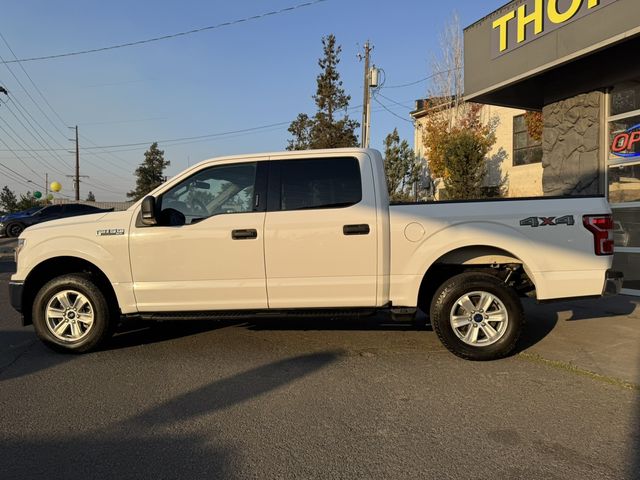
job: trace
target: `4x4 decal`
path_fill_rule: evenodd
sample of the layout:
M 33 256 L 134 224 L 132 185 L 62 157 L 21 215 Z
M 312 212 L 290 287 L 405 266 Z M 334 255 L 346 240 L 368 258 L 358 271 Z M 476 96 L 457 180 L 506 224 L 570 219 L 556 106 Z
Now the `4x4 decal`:
M 564 216 L 562 217 L 530 217 L 526 219 L 521 220 L 520 223 L 521 226 L 529 226 L 534 228 L 546 226 L 555 226 L 562 225 L 571 226 L 575 225 L 575 221 L 574 216 Z

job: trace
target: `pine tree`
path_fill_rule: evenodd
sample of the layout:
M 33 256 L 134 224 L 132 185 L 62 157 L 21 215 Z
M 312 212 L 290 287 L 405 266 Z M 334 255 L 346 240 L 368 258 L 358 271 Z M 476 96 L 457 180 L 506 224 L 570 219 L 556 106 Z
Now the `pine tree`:
M 158 149 L 158 145 L 155 141 L 145 153 L 145 161 L 136 169 L 135 173 L 137 177 L 135 190 L 128 193 L 127 196 L 135 201 L 141 199 L 164 182 L 164 169 L 169 166 L 170 162 L 164 159 L 164 151 Z
M 95 196 L 92 191 L 89 191 L 87 196 L 86 201 L 91 202 L 96 202 L 96 200 Z
M 336 37 L 332 34 L 322 39 L 323 47 L 323 56 L 318 62 L 321 72 L 317 77 L 317 91 L 313 97 L 317 107 L 317 113 L 311 118 L 303 113 L 298 115 L 297 119 L 290 124 L 289 131 L 294 138 L 289 141 L 288 150 L 321 149 L 349 147 L 357 147 L 358 141 L 355 131 L 359 126 L 358 122 L 349 118 L 346 113 L 351 97 L 346 94 L 337 68 L 340 61 L 341 46 L 336 45 Z
M 293 135 L 293 139 L 289 141 L 288 150 L 306 150 L 310 148 L 311 140 L 311 131 L 313 127 L 313 121 L 309 118 L 307 114 L 301 113 L 290 125 L 288 131 Z
M 384 165 L 389 196 L 392 201 L 408 201 L 411 197 L 411 191 L 414 185 L 419 179 L 421 169 L 417 163 L 414 151 L 410 147 L 406 140 L 401 141 L 396 127 L 391 134 L 387 135 L 384 142 L 385 152 Z
M 18 210 L 18 202 L 16 194 L 7 186 L 4 186 L 0 194 L 0 209 L 6 212 L 10 213 L 14 212 Z

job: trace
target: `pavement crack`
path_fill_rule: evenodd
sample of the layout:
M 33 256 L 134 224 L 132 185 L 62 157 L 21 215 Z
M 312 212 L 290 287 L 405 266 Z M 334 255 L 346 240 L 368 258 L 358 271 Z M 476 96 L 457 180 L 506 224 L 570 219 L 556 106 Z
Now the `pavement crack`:
M 581 376 L 590 378 L 593 380 L 623 388 L 623 389 L 635 391 L 640 391 L 640 385 L 632 382 L 609 376 L 604 375 L 585 369 L 579 367 L 571 363 L 548 359 L 536 354 L 525 352 L 518 353 L 519 358 L 527 361 L 542 364 L 554 368 L 563 370 Z
M 0 368 L 0 377 L 9 369 L 14 365 L 26 354 L 38 343 L 38 340 L 33 340 L 19 353 L 7 364 L 1 367 Z

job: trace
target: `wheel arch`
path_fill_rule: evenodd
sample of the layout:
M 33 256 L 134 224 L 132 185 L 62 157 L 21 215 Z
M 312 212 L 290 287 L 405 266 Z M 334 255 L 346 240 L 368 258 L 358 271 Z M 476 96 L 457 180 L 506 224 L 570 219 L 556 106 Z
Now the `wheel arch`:
M 28 325 L 32 323 L 32 308 L 33 302 L 38 292 L 46 283 L 55 278 L 63 275 L 72 274 L 82 274 L 90 276 L 91 278 L 104 294 L 110 307 L 115 315 L 119 313 L 118 300 L 114 289 L 106 274 L 97 266 L 91 262 L 78 257 L 68 256 L 62 256 L 45 260 L 40 263 L 31 270 L 24 282 L 24 286 L 22 302 L 26 307 L 23 312 L 23 324 Z
M 535 288 L 535 280 L 528 266 L 520 257 L 505 249 L 489 245 L 469 245 L 454 249 L 441 255 L 427 267 L 419 286 L 417 304 L 423 310 L 429 306 L 437 289 L 450 278 L 466 271 L 473 270 L 484 271 L 499 276 L 500 268 L 521 266 L 524 272 Z

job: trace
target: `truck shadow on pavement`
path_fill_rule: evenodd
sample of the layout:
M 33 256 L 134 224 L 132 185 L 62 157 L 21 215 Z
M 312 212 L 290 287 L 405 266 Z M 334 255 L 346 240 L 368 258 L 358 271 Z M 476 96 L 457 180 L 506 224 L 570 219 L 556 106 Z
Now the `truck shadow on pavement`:
M 315 331 L 322 332 L 343 331 L 434 332 L 427 317 L 420 312 L 416 321 L 394 321 L 384 314 L 359 317 L 297 317 L 259 318 L 248 320 L 220 321 L 176 321 L 157 324 L 153 322 L 139 322 L 131 324 L 125 324 L 119 334 L 107 345 L 106 349 L 116 349 L 161 342 L 229 327 L 239 327 L 254 331 Z M 539 304 L 532 300 L 524 300 L 524 305 L 526 321 L 525 328 L 515 350 L 514 355 L 533 347 L 553 332 L 559 322 L 583 321 L 630 315 L 640 308 L 640 301 L 633 297 L 619 296 L 610 298 L 543 304 Z
M 243 478 L 235 472 L 239 463 L 232 440 L 223 446 L 216 444 L 216 420 L 206 417 L 272 392 L 288 384 L 313 374 L 333 363 L 342 355 L 340 351 L 328 351 L 289 358 L 215 381 L 195 390 L 188 392 L 105 428 L 75 433 L 78 425 L 94 421 L 61 419 L 55 427 L 58 431 L 67 429 L 70 433 L 34 436 L 28 434 L 21 438 L 14 437 L 1 439 L 2 447 L 0 466 L 3 478 L 55 478 L 76 479 L 129 478 L 203 478 L 230 479 Z M 96 412 L 113 410 L 109 413 L 118 416 L 122 407 L 113 404 L 94 406 Z M 238 424 L 236 436 L 242 438 L 242 427 Z

